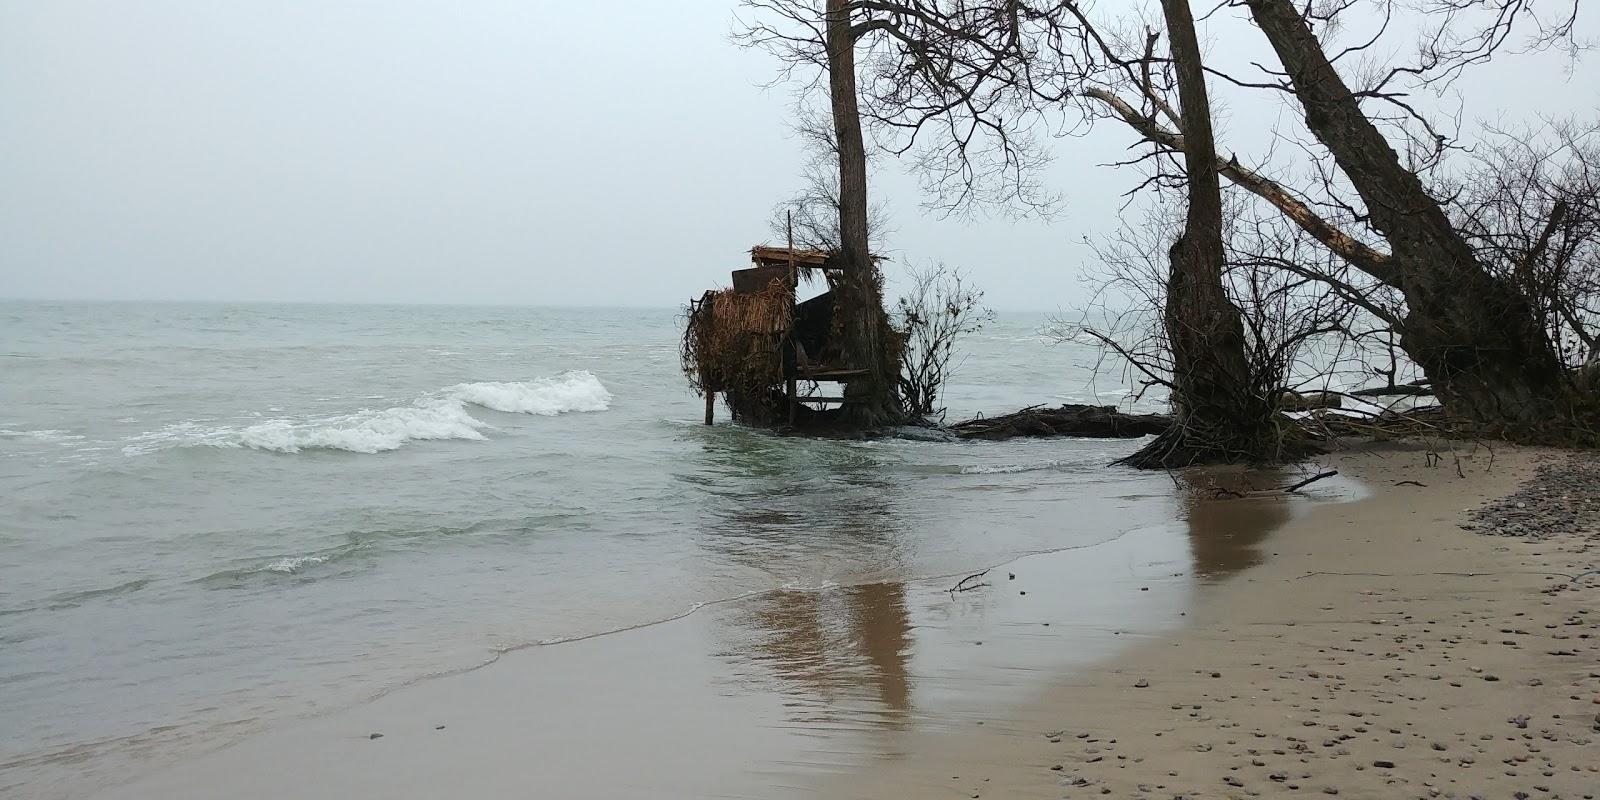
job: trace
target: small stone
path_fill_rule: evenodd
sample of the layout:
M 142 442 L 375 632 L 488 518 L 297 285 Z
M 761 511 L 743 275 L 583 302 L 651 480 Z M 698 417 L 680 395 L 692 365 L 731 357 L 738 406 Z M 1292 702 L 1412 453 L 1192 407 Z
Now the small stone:
M 1384 760 L 1375 760 L 1372 765 L 1376 768 L 1385 769 L 1393 769 L 1395 765 L 1394 761 Z
M 1139 679 L 1134 685 L 1135 688 L 1147 688 L 1151 685 L 1147 679 Z
M 383 737 L 385 734 L 378 732 L 374 732 L 369 734 L 369 740 L 375 740 Z

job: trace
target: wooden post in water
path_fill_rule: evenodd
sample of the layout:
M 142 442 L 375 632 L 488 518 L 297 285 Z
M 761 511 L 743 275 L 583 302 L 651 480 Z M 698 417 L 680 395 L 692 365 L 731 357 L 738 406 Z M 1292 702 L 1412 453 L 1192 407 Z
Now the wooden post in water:
M 786 389 L 786 394 L 788 401 L 788 423 L 791 427 L 796 423 L 798 402 L 797 399 L 797 380 L 792 377 L 787 380 Z
M 715 392 L 708 389 L 705 393 L 705 412 L 704 423 L 707 425 L 713 425 L 714 419 Z

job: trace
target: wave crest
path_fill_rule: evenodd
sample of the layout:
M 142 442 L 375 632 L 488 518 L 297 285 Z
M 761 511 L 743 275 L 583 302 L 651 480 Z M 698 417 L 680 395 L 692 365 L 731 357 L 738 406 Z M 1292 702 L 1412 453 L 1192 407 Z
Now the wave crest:
M 295 454 L 306 449 L 334 449 L 360 453 L 374 453 L 398 449 L 408 441 L 457 439 L 480 440 L 485 438 L 480 431 L 487 424 L 474 418 L 459 404 L 436 402 L 424 406 L 391 408 L 378 411 L 365 411 L 346 416 L 297 423 L 287 420 L 275 420 L 250 426 L 238 432 L 237 444 L 254 449 Z
M 608 410 L 613 396 L 593 374 L 585 370 L 574 370 L 554 377 L 525 382 L 483 382 L 458 384 L 444 391 L 447 396 L 458 401 L 502 412 L 551 416 L 571 412 L 595 412 Z
M 613 396 L 594 374 L 581 369 L 530 381 L 461 383 L 424 396 L 409 405 L 376 410 L 366 409 L 350 414 L 297 419 L 279 418 L 242 427 L 207 427 L 192 421 L 179 423 L 125 440 L 124 455 L 134 456 L 174 447 L 246 448 L 284 453 L 323 449 L 369 454 L 395 450 L 412 440 L 484 440 L 488 423 L 473 416 L 466 408 L 471 405 L 501 412 L 551 416 L 572 412 L 608 411 Z

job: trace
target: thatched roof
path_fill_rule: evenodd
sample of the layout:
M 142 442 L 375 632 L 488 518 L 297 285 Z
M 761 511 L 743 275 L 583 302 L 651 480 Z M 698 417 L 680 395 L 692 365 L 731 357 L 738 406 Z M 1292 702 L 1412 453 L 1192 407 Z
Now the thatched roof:
M 791 263 L 791 256 L 796 267 L 810 269 L 843 269 L 834 252 L 820 250 L 796 249 L 791 252 L 790 248 L 762 245 L 758 245 L 751 248 L 752 263 L 758 267 L 787 266 Z M 884 256 L 874 255 L 870 257 L 875 261 L 885 260 Z

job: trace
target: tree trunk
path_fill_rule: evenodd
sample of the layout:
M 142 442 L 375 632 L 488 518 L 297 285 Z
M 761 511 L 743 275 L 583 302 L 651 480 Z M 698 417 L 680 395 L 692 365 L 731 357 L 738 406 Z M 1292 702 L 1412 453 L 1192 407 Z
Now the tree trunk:
M 1197 462 L 1269 459 L 1278 456 L 1272 399 L 1259 391 L 1247 358 L 1240 311 L 1227 296 L 1222 279 L 1225 260 L 1221 195 L 1207 88 L 1189 0 L 1162 0 L 1172 58 L 1175 66 L 1186 145 L 1184 153 L 1188 191 L 1188 206 L 1184 230 L 1169 252 L 1170 264 L 1163 323 L 1172 357 L 1172 399 L 1175 425 L 1127 461 L 1131 465 L 1153 467 L 1183 466 Z
M 866 154 L 858 109 L 854 51 L 856 42 L 845 0 L 826 0 L 826 43 L 831 108 L 839 168 L 838 204 L 841 257 L 845 271 L 835 290 L 835 313 L 842 350 L 851 368 L 868 370 L 866 377 L 849 382 L 844 415 L 853 423 L 868 427 L 892 421 L 895 412 L 893 361 L 888 346 L 889 327 L 882 299 L 882 279 L 869 254 Z
M 1428 194 L 1419 177 L 1405 166 L 1340 77 L 1291 0 L 1247 0 L 1253 18 L 1272 44 L 1291 80 L 1309 129 L 1328 150 L 1364 201 L 1373 226 L 1390 242 L 1395 281 L 1409 308 L 1402 329 L 1401 346 L 1424 371 L 1444 406 L 1456 416 L 1512 436 L 1535 438 L 1568 433 L 1577 414 L 1567 374 L 1530 304 L 1515 289 L 1495 279 L 1477 260 L 1468 242 L 1454 229 L 1440 203 Z

